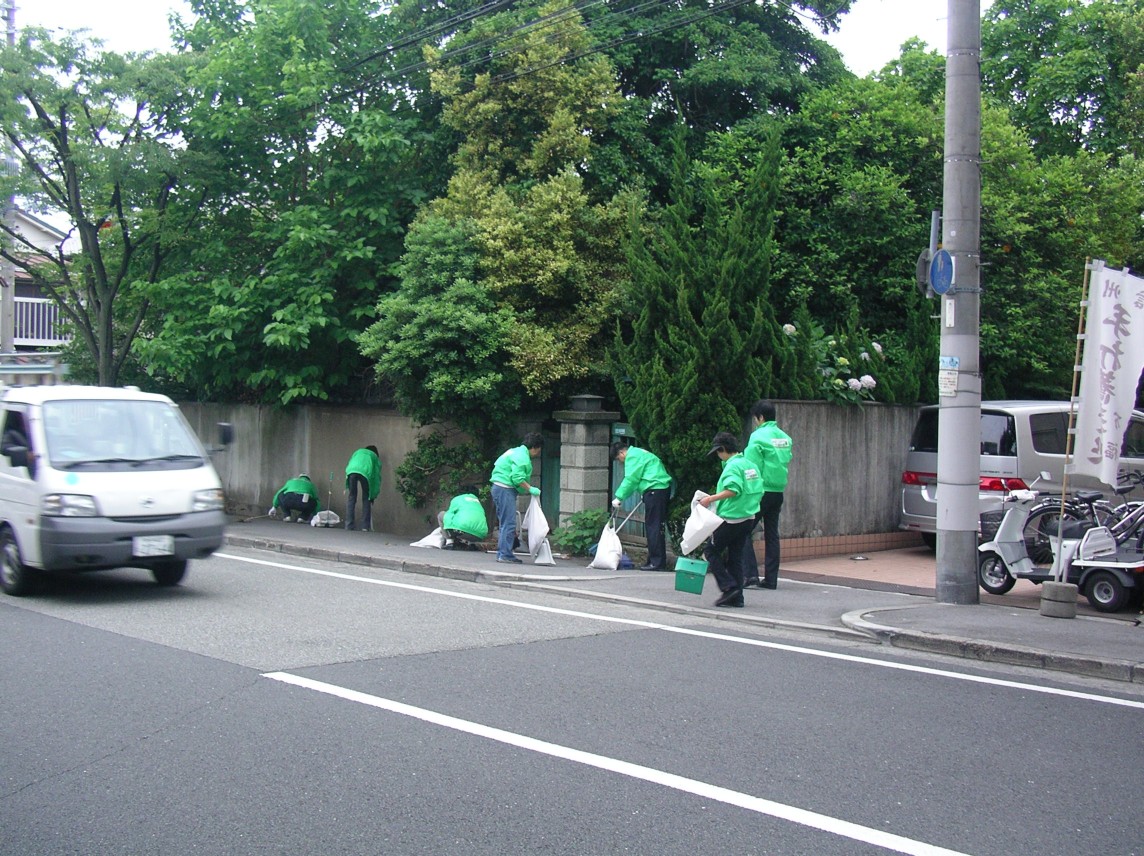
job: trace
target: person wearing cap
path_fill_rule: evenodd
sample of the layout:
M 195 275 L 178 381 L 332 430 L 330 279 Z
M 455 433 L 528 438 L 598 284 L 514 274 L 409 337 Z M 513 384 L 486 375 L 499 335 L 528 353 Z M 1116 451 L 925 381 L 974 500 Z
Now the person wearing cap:
M 281 516 L 286 523 L 296 516 L 297 523 L 306 523 L 321 509 L 318 492 L 307 473 L 303 472 L 296 477 L 288 480 L 276 494 L 269 515 L 272 519 Z
M 649 451 L 617 442 L 612 444 L 610 451 L 611 460 L 620 462 L 624 468 L 624 477 L 615 492 L 612 507 L 618 509 L 625 498 L 638 491 L 642 496 L 647 546 L 647 562 L 638 569 L 644 571 L 667 571 L 664 525 L 670 493 L 671 478 L 659 458 Z
M 381 466 L 377 446 L 369 445 L 353 452 L 345 468 L 347 497 L 347 516 L 345 527 L 348 531 L 358 528 L 355 522 L 357 499 L 360 493 L 363 506 L 361 529 L 365 531 L 372 531 L 372 505 L 380 492 Z
M 735 436 L 728 432 L 718 432 L 713 439 L 710 454 L 717 454 L 723 465 L 716 492 L 699 500 L 704 507 L 712 508 L 724 521 L 713 533 L 704 551 L 704 555 L 722 593 L 714 605 L 718 607 L 742 607 L 744 603 L 743 548 L 753 529 L 763 493 L 763 484 L 760 470 L 739 451 L 739 445 Z
M 759 510 L 755 518 L 755 525 L 762 520 L 764 537 L 764 574 L 760 581 L 758 563 L 752 538 L 748 538 L 744 548 L 744 571 L 745 585 L 769 589 L 777 589 L 780 559 L 779 517 L 788 480 L 788 472 L 793 450 L 792 438 L 777 426 L 775 405 L 771 401 L 763 399 L 756 402 L 750 410 L 753 430 L 743 454 L 760 470 L 763 482 L 763 494 Z
M 453 497 L 447 509 L 438 515 L 438 523 L 445 537 L 444 549 L 451 549 L 475 547 L 488 536 L 488 523 L 485 509 L 476 494 L 476 486 L 464 485 L 461 493 Z
M 522 563 L 520 559 L 513 555 L 513 548 L 516 535 L 517 495 L 523 494 L 540 495 L 540 489 L 531 485 L 532 471 L 532 460 L 540 455 L 543 447 L 543 438 L 539 433 L 529 432 L 524 437 L 521 445 L 507 450 L 497 458 L 490 477 L 492 497 L 498 520 L 499 530 L 496 561 L 506 563 Z

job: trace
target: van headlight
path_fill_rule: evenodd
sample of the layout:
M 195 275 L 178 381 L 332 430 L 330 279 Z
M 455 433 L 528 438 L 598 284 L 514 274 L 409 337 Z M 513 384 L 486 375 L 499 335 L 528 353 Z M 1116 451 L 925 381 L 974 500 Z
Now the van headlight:
M 44 497 L 42 501 L 42 511 L 45 516 L 68 517 L 93 517 L 98 516 L 98 508 L 94 497 L 83 495 L 57 494 L 51 494 Z
M 220 489 L 212 489 L 210 490 L 198 491 L 194 493 L 192 501 L 192 512 L 222 510 L 224 507 L 224 492 Z

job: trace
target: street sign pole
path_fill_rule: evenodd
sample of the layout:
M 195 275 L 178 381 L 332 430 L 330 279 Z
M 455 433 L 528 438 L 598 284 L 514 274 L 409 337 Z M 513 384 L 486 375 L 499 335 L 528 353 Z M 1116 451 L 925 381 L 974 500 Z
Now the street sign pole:
M 937 551 L 935 599 L 939 603 L 978 604 L 977 554 L 981 379 L 979 353 L 980 265 L 980 0 L 949 0 L 942 231 L 942 247 L 931 260 L 931 285 L 941 303 L 939 429 L 937 507 Z

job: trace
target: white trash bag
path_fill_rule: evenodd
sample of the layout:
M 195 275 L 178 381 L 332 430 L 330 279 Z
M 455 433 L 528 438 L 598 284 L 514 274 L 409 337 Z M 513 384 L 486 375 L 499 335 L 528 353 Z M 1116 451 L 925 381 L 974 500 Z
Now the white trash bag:
M 714 511 L 699 504 L 699 501 L 709 495 L 701 491 L 696 491 L 691 502 L 691 513 L 685 524 L 680 544 L 681 554 L 687 555 L 702 545 L 707 539 L 724 521 Z
M 621 542 L 613 521 L 609 520 L 602 532 L 597 546 L 595 555 L 588 567 L 594 569 L 609 570 L 614 571 L 618 569 L 623 553 Z
M 436 527 L 430 534 L 419 540 L 410 543 L 410 546 L 418 547 L 442 549 L 444 545 L 444 535 L 441 527 Z
M 313 515 L 310 521 L 311 527 L 319 527 L 328 528 L 340 525 L 341 519 L 333 510 L 324 510 Z
M 556 565 L 554 560 L 549 541 L 546 537 L 541 543 L 534 561 L 535 565 Z
M 525 513 L 521 526 L 527 533 L 529 554 L 535 559 L 542 544 L 547 538 L 550 531 L 550 527 L 541 507 L 539 497 L 532 495 L 529 507 Z

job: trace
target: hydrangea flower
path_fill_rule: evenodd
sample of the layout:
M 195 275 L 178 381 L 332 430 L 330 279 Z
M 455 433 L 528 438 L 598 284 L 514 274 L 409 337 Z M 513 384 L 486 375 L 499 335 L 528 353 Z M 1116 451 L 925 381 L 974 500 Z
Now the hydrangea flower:
M 873 389 L 876 385 L 876 381 L 871 375 L 863 375 L 858 381 L 860 388 Z
M 882 354 L 883 352 L 882 346 L 878 342 L 873 342 L 872 347 L 878 354 Z
M 870 361 L 871 358 L 869 352 L 864 351 L 859 354 L 861 361 Z
M 846 382 L 849 389 L 853 391 L 860 391 L 862 387 L 861 382 L 857 379 L 851 378 Z
M 795 327 L 793 324 L 787 323 L 782 326 L 782 331 L 787 335 L 793 337 L 797 332 Z

